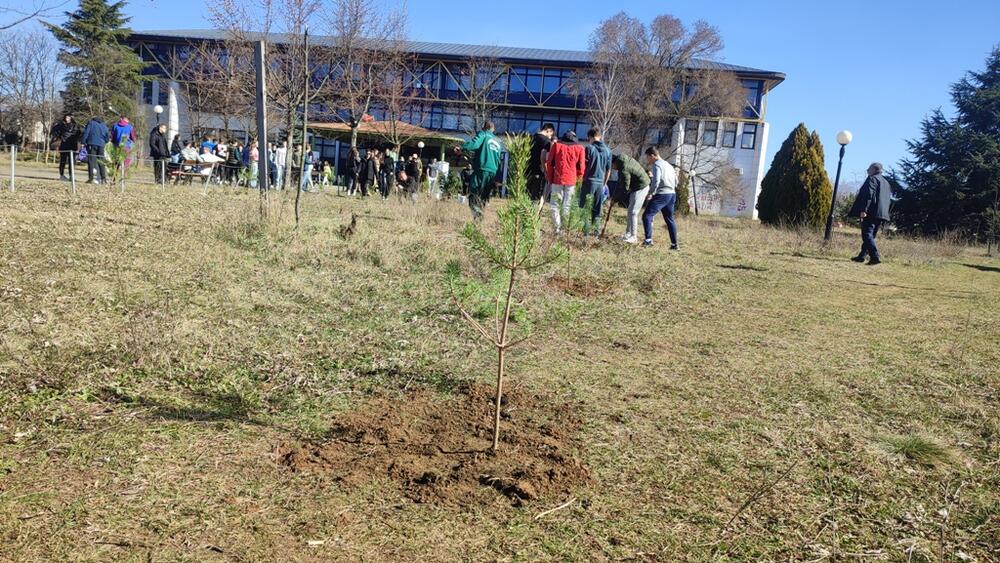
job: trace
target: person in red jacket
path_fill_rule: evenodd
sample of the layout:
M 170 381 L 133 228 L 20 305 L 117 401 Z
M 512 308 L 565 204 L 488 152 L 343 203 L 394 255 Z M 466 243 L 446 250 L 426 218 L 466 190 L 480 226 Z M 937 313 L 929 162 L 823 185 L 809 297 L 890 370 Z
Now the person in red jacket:
M 585 172 L 585 152 L 583 146 L 577 143 L 577 136 L 573 130 L 569 130 L 556 142 L 549 148 L 546 170 L 547 179 L 551 186 L 550 198 L 549 202 L 556 234 L 561 232 L 562 217 L 568 215 L 573 197 L 577 181 L 582 178 Z M 560 200 L 558 207 L 556 199 Z

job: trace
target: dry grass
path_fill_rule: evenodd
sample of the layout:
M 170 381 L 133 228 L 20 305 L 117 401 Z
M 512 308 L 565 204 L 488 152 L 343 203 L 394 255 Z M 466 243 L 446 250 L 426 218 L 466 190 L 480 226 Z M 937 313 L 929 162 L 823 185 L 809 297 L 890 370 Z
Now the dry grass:
M 356 408 L 373 394 L 402 397 L 408 389 L 427 388 L 446 394 L 463 380 L 490 381 L 492 354 L 476 342 L 450 303 L 440 275 L 449 259 L 465 255 L 457 233 L 468 213 L 456 204 L 358 202 L 328 194 L 306 196 L 302 228 L 290 228 L 288 205 L 274 204 L 268 224 L 256 220 L 256 196 L 235 192 L 137 188 L 120 195 L 89 187 L 73 201 L 62 184 L 21 182 L 17 194 L 0 193 L 0 560 L 537 560 L 938 560 L 967 556 L 994 561 L 1000 541 L 1000 375 L 1000 271 L 978 248 L 887 237 L 883 245 L 887 263 L 875 269 L 849 263 L 857 237 L 844 231 L 825 247 L 815 233 L 778 231 L 747 222 L 707 218 L 682 220 L 683 253 L 571 239 L 572 258 L 548 276 L 529 281 L 523 306 L 537 336 L 511 360 L 512 382 L 582 404 L 583 438 L 594 484 L 575 492 L 577 503 L 537 521 L 533 516 L 568 499 L 514 508 L 504 502 L 461 511 L 411 503 L 388 481 L 353 490 L 322 477 L 288 473 L 275 462 L 275 448 L 285 440 L 324 436 L 337 413 Z M 358 232 L 344 241 L 338 233 L 358 213 Z

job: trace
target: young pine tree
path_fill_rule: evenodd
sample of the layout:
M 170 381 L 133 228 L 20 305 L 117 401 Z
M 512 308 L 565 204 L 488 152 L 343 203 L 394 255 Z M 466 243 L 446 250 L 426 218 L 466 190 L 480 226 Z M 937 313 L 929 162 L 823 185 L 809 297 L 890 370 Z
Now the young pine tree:
M 757 206 L 761 223 L 780 225 L 802 225 L 818 228 L 824 225 L 831 204 L 832 186 L 825 170 L 823 150 L 818 134 L 809 132 L 804 124 L 799 124 L 782 144 L 762 182 Z
M 502 276 L 501 290 L 493 297 L 496 320 L 489 329 L 466 310 L 456 296 L 456 301 L 463 316 L 497 351 L 496 387 L 492 451 L 497 451 L 500 434 L 500 413 L 505 373 L 506 351 L 527 339 L 527 335 L 512 339 L 510 323 L 515 290 L 520 277 L 539 270 L 563 258 L 566 254 L 563 248 L 557 245 L 540 244 L 540 220 L 527 191 L 528 162 L 530 158 L 531 139 L 528 135 L 508 136 L 506 142 L 509 158 L 507 189 L 511 195 L 506 202 L 498 207 L 499 229 L 495 236 L 489 237 L 474 223 L 467 224 L 462 233 L 473 256 L 485 262 L 494 275 Z M 448 267 L 448 280 L 454 296 L 456 287 L 461 284 L 461 272 L 458 262 L 451 262 Z
M 120 115 L 135 115 L 134 99 L 142 80 L 141 72 L 145 65 L 138 55 L 123 43 L 132 31 L 126 26 L 129 19 L 123 12 L 125 0 L 109 3 L 105 0 L 81 0 L 77 11 L 66 13 L 67 19 L 60 27 L 46 22 L 45 25 L 62 44 L 59 59 L 69 67 L 63 99 L 66 112 L 92 117 L 97 116 L 111 122 Z

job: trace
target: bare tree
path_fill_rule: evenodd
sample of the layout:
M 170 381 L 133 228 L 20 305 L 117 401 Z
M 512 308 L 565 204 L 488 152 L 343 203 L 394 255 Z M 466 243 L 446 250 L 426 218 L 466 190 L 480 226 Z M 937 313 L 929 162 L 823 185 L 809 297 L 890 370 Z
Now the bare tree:
M 331 80 L 327 93 L 319 95 L 319 99 L 327 105 L 339 109 L 331 117 L 349 125 L 351 130 L 350 143 L 352 148 L 357 146 L 358 129 L 377 101 L 386 63 L 385 53 L 392 50 L 404 36 L 405 30 L 405 13 L 401 11 L 386 11 L 372 0 L 334 0 L 334 6 L 327 20 L 327 26 L 333 39 L 329 54 L 334 62 L 331 68 Z
M 0 35 L 0 104 L 5 107 L 6 128 L 15 130 L 23 145 L 28 141 L 31 133 L 35 131 L 37 124 L 42 123 L 42 134 L 47 138 L 59 104 L 57 96 L 62 80 L 64 68 L 57 58 L 57 48 L 48 34 L 40 31 L 24 32 L 5 32 Z
M 35 0 L 27 3 L 21 3 L 16 7 L 12 4 L 10 5 L 0 6 L 0 31 L 11 29 L 23 23 L 36 19 L 46 17 L 69 2 L 69 0 L 63 0 L 60 2 L 50 2 Z
M 459 115 L 461 129 L 470 136 L 476 135 L 484 123 L 495 119 L 500 113 L 503 100 L 503 92 L 497 86 L 507 68 L 499 59 L 488 57 L 474 57 L 455 67 L 450 68 L 445 66 L 445 70 L 459 87 L 462 98 L 456 105 Z
M 422 124 L 426 109 L 418 84 L 416 57 L 404 49 L 404 44 L 400 41 L 394 41 L 389 51 L 385 53 L 386 58 L 378 78 L 375 102 L 375 107 L 384 113 L 384 121 L 372 124 L 377 134 L 396 150 L 411 141 L 416 135 L 417 128 L 405 124 Z
M 722 41 L 716 29 L 701 20 L 688 29 L 678 18 L 667 15 L 658 16 L 648 25 L 622 12 L 602 22 L 592 36 L 590 44 L 594 65 L 583 81 L 586 97 L 594 106 L 592 113 L 598 123 L 608 130 L 614 143 L 629 149 L 638 157 L 645 145 L 676 147 L 671 141 L 671 133 L 679 122 L 687 117 L 737 115 L 746 104 L 742 87 L 735 77 L 709 61 L 721 51 Z M 667 156 L 672 156 L 672 150 L 660 151 Z

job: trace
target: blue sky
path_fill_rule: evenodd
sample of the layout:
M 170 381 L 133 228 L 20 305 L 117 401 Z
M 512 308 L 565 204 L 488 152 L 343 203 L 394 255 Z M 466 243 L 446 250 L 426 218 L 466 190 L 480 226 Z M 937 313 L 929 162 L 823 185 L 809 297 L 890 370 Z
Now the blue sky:
M 784 72 L 788 78 L 770 94 L 767 118 L 771 125 L 767 164 L 788 134 L 800 121 L 819 132 L 826 148 L 828 170 L 832 179 L 836 166 L 836 132 L 845 128 L 854 132 L 854 141 L 848 148 L 843 177 L 848 181 L 862 178 L 869 162 L 877 160 L 891 166 L 906 156 L 905 140 L 919 135 L 919 121 L 935 107 L 950 107 L 949 86 L 969 70 L 981 69 L 992 46 L 1000 44 L 1000 0 L 956 0 L 944 3 L 926 0 L 754 1 L 720 0 L 686 1 L 619 0 L 615 2 L 506 0 L 501 2 L 459 2 L 448 0 L 408 0 L 411 38 L 420 40 L 586 50 L 589 34 L 601 20 L 620 10 L 645 20 L 667 12 L 687 22 L 702 19 L 719 28 L 726 45 L 722 59 L 731 63 Z M 132 0 L 127 9 L 135 30 L 211 27 L 202 15 L 205 0 Z

